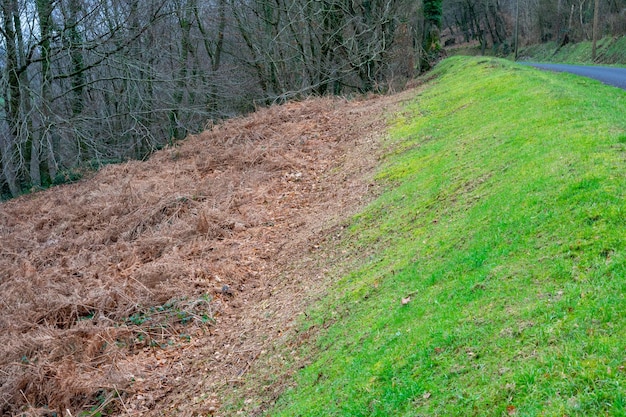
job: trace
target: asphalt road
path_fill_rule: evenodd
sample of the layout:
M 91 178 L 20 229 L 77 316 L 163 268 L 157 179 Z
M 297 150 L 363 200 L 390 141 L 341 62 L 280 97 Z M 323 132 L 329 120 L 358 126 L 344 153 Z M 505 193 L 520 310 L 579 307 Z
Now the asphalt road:
M 586 77 L 595 79 L 607 84 L 626 90 L 626 68 L 622 68 L 595 66 L 583 66 L 559 64 L 547 64 L 527 62 L 520 62 L 524 65 L 529 65 L 541 69 L 559 72 L 567 72 Z

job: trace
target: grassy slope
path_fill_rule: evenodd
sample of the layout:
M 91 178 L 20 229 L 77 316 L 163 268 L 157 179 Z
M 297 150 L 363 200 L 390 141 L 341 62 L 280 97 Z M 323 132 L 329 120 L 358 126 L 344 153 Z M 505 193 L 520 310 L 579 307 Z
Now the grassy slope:
M 567 415 L 626 415 L 626 353 L 626 262 L 625 255 L 626 205 L 626 93 L 589 80 L 521 67 L 503 60 L 455 57 L 443 62 L 436 70 L 438 77 L 393 121 L 391 152 L 379 177 L 389 190 L 353 221 L 345 249 L 361 256 L 360 267 L 340 281 L 301 326 L 322 328 L 316 346 L 300 353 L 313 355 L 313 363 L 298 374 L 297 387 L 284 394 L 270 416 Z
M 520 52 L 520 59 L 547 62 L 578 64 L 594 64 L 592 57 L 592 45 L 590 41 L 568 44 L 557 50 L 557 46 L 556 42 L 550 42 L 542 44 L 534 45 L 524 48 Z M 597 45 L 597 57 L 595 61 L 596 64 L 607 64 L 626 65 L 626 37 L 612 38 L 608 37 L 600 40 Z

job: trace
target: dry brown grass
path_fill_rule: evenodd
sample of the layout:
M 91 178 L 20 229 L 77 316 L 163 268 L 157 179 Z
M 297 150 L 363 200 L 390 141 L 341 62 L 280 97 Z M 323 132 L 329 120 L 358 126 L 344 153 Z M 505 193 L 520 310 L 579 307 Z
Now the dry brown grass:
M 190 415 L 216 412 L 220 404 L 219 387 L 241 378 L 272 342 L 284 334 L 303 305 L 303 298 L 321 273 L 314 261 L 315 251 L 327 231 L 359 207 L 368 192 L 368 174 L 376 161 L 376 136 L 381 130 L 383 109 L 398 99 L 376 98 L 359 101 L 317 99 L 264 109 L 248 117 L 229 121 L 156 154 L 148 161 L 109 166 L 90 179 L 0 204 L 0 409 L 3 415 L 77 415 L 82 409 L 109 414 L 148 415 Z

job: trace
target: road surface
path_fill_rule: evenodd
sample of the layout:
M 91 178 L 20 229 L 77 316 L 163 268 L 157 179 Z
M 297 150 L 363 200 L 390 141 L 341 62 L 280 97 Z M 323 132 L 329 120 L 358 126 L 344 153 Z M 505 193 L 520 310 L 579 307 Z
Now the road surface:
M 597 66 L 583 66 L 559 64 L 547 64 L 527 62 L 522 62 L 523 65 L 527 65 L 546 70 L 561 72 L 567 72 L 586 77 L 595 79 L 607 84 L 626 90 L 626 68 L 607 67 Z

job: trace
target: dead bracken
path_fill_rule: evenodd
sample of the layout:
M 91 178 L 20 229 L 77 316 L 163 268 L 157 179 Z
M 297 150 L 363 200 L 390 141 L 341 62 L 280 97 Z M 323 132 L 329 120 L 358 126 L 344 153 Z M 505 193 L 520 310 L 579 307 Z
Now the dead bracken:
M 241 378 L 274 340 L 287 332 L 296 314 L 304 309 L 304 295 L 319 282 L 320 268 L 313 260 L 328 231 L 358 209 L 371 195 L 368 179 L 374 167 L 385 110 L 399 100 L 398 96 L 357 100 L 317 99 L 275 106 L 215 126 L 172 147 L 160 151 L 147 161 L 108 166 L 89 179 L 0 204 L 0 408 L 3 415 L 78 415 L 83 409 L 102 414 L 183 415 L 214 413 L 220 406 L 219 387 Z

